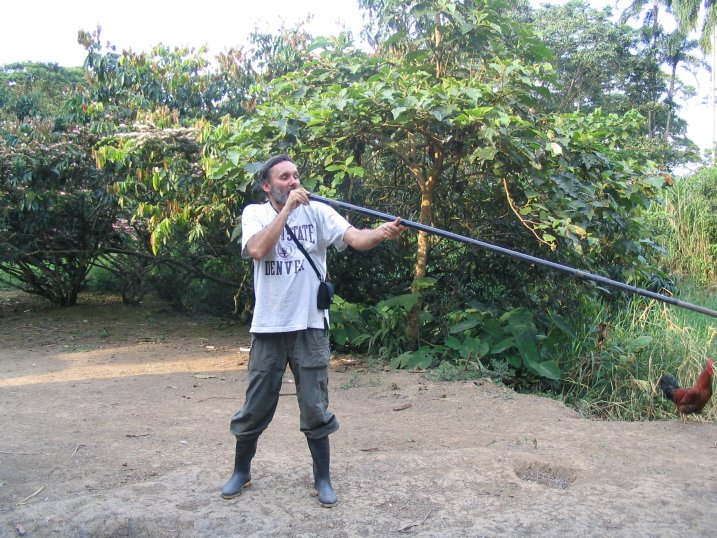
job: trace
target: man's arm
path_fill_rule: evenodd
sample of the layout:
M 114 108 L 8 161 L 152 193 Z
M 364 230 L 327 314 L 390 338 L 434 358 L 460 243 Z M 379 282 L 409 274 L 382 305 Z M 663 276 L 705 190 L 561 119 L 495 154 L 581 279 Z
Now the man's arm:
M 371 249 L 386 240 L 396 240 L 405 227 L 400 224 L 400 217 L 394 221 L 384 223 L 376 228 L 370 229 L 359 229 L 352 227 L 348 228 L 344 235 L 344 240 L 348 245 L 357 250 L 363 251 Z

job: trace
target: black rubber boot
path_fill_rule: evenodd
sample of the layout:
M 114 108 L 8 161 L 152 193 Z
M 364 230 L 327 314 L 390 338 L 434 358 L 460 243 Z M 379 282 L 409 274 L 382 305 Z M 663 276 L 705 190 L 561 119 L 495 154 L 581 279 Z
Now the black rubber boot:
M 307 438 L 308 445 L 313 459 L 314 482 L 320 504 L 325 507 L 334 507 L 337 503 L 337 497 L 331 485 L 330 478 L 330 447 L 328 436 L 318 439 L 311 439 Z
M 227 499 L 232 499 L 241 495 L 243 489 L 251 486 L 251 461 L 254 456 L 256 451 L 258 438 L 246 441 L 237 439 L 236 443 L 236 447 L 234 471 L 228 482 L 223 486 L 221 494 L 222 498 Z

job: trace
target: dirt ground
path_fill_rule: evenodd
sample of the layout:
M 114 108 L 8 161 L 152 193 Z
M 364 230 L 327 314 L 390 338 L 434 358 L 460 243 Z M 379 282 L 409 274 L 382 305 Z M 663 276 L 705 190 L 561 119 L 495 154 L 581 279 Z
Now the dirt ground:
M 0 536 L 80 537 L 385 536 L 471 537 L 476 536 L 714 536 L 714 510 L 717 503 L 717 428 L 714 423 L 672 421 L 633 423 L 588 420 L 559 402 L 536 396 L 519 394 L 490 382 L 431 382 L 421 373 L 368 371 L 345 357 L 334 357 L 329 398 L 342 427 L 332 438 L 332 481 L 341 502 L 332 509 L 322 508 L 310 494 L 311 461 L 306 443 L 298 429 L 298 413 L 291 376 L 287 374 L 276 418 L 260 440 L 253 467 L 253 486 L 237 499 L 225 502 L 218 493 L 231 472 L 234 442 L 228 431 L 229 418 L 243 402 L 249 341 L 246 328 L 215 319 L 180 316 L 156 303 L 134 308 L 86 297 L 78 307 L 59 311 L 21 293 L 1 292 L 0 301 Z

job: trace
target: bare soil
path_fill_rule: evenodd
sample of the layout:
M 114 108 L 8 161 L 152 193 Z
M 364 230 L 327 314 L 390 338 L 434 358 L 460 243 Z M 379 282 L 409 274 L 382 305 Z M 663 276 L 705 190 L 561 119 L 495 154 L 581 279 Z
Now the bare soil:
M 329 398 L 342 427 L 332 438 L 332 480 L 341 502 L 328 510 L 310 496 L 311 462 L 306 442 L 298 429 L 298 412 L 290 372 L 286 376 L 279 407 L 273 423 L 261 438 L 253 467 L 253 486 L 235 501 L 221 500 L 219 490 L 231 473 L 234 441 L 228 430 L 230 416 L 243 404 L 249 341 L 246 328 L 215 319 L 180 316 L 158 303 L 135 308 L 86 296 L 80 306 L 59 311 L 21 293 L 1 292 L 0 305 L 0 536 L 82 537 L 383 536 L 705 536 L 714 535 L 713 509 L 717 504 L 717 426 L 706 421 L 614 422 L 589 420 L 556 400 L 520 394 L 490 382 L 431 382 L 421 372 L 371 372 L 348 357 L 333 358 Z

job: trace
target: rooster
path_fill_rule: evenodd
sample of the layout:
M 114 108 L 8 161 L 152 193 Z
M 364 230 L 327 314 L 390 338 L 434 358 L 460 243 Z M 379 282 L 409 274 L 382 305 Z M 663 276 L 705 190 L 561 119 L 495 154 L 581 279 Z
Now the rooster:
M 714 373 L 713 360 L 708 358 L 707 364 L 697 380 L 694 386 L 687 388 L 681 388 L 678 383 L 676 378 L 670 374 L 666 374 L 661 377 L 659 381 L 659 385 L 663 393 L 665 398 L 671 400 L 676 406 L 677 410 L 681 415 L 685 423 L 689 414 L 696 413 L 700 413 L 712 396 L 712 381 Z

